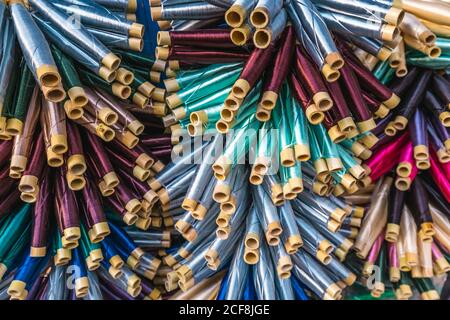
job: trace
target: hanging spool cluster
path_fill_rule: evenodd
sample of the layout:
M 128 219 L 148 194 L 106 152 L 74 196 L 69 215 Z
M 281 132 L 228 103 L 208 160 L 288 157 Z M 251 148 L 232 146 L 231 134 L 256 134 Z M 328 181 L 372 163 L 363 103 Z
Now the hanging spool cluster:
M 312 0 L 272 1 L 266 0 L 197 1 L 151 1 L 152 17 L 163 31 L 158 33 L 155 57 L 167 61 L 165 86 L 168 93 L 165 104 L 172 112 L 162 119 L 166 127 L 170 127 L 174 141 L 182 141 L 173 150 L 181 157 L 155 176 L 151 186 L 163 203 L 174 204 L 172 223 L 181 236 L 172 249 L 161 252 L 163 262 L 174 270 L 167 275 L 166 289 L 176 292 L 172 298 L 252 299 L 353 299 L 375 297 L 406 299 L 418 291 L 423 299 L 439 299 L 439 290 L 432 281 L 448 272 L 449 224 L 447 188 L 449 80 L 446 74 L 446 45 L 449 5 L 442 1 L 344 1 Z M 379 277 L 374 284 L 367 283 L 375 271 Z

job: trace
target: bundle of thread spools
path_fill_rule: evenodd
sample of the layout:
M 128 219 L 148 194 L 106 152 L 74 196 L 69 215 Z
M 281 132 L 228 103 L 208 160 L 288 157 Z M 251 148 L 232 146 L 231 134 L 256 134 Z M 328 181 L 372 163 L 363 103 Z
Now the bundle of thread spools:
M 0 298 L 5 299 L 303 299 L 438 299 L 450 267 L 450 135 L 450 80 L 446 73 L 450 65 L 450 4 L 437 0 L 361 1 L 311 0 L 150 0 L 150 15 L 160 26 L 154 56 L 141 52 L 144 26 L 135 21 L 140 2 L 128 0 L 50 0 L 0 1 L 0 139 L 0 182 Z

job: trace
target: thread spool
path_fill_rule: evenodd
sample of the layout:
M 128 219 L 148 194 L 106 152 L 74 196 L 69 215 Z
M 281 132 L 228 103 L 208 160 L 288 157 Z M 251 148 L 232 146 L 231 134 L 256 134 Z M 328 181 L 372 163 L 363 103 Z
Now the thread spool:
M 125 100 L 129 98 L 131 94 L 131 89 L 130 87 L 117 82 L 114 82 L 112 85 L 112 93 L 123 100 Z
M 117 70 L 121 62 L 120 58 L 118 57 L 113 53 L 108 53 L 102 60 L 102 64 L 109 69 L 113 70 Z
M 321 69 L 321 72 L 327 82 L 334 82 L 338 80 L 340 76 L 340 72 L 336 69 L 333 69 L 330 65 L 326 63 L 326 65 L 325 63 Z
M 130 71 L 122 67 L 121 67 L 117 69 L 117 72 L 115 80 L 127 86 L 131 84 L 133 82 L 134 78 L 134 74 Z
M 76 191 L 78 191 L 84 188 L 86 181 L 84 177 L 80 175 L 75 175 L 69 172 L 66 175 L 67 182 L 70 189 Z
M 66 93 L 63 88 L 61 84 L 60 83 L 55 86 L 49 86 L 41 85 L 41 89 L 43 93 L 46 100 L 57 103 L 58 102 L 60 102 L 64 100 L 66 96 Z
M 58 167 L 62 166 L 64 162 L 63 155 L 61 154 L 57 154 L 50 149 L 52 148 L 47 148 L 46 152 L 47 158 L 47 164 L 51 167 Z
M 116 70 L 113 70 L 108 68 L 104 66 L 103 66 L 99 68 L 98 74 L 101 78 L 109 83 L 112 83 L 115 79 L 117 75 L 117 74 Z
M 23 129 L 23 122 L 20 120 L 15 118 L 11 118 L 7 120 L 6 125 L 6 132 L 8 135 L 15 136 L 21 134 Z
M 38 195 L 40 188 L 39 190 L 39 186 L 37 186 L 34 191 L 28 192 L 22 192 L 20 196 L 20 199 L 25 202 L 28 203 L 35 203 L 37 200 Z
M 226 12 L 224 17 L 226 22 L 229 26 L 233 28 L 237 28 L 241 26 L 244 22 L 247 15 L 246 11 L 242 6 L 238 5 L 232 5 Z
M 99 123 L 95 128 L 96 135 L 106 142 L 109 142 L 113 140 L 115 136 L 115 134 L 114 130 L 113 130 L 106 125 L 102 123 Z
M 129 48 L 134 51 L 141 52 L 142 52 L 144 46 L 144 42 L 143 39 L 131 37 L 128 40 Z

